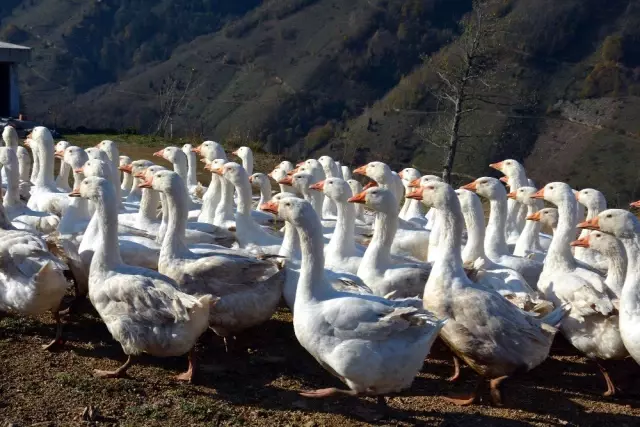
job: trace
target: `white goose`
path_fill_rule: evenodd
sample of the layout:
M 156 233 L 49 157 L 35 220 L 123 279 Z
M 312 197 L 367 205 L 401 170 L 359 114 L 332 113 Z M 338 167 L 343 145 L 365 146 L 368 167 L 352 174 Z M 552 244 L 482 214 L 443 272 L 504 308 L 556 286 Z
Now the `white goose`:
M 276 167 L 267 175 L 278 183 L 280 189 L 280 193 L 295 193 L 295 190 L 290 186 L 283 184 L 279 184 L 280 181 L 286 178 L 287 172 L 280 168 Z
M 363 175 L 375 181 L 381 187 L 390 190 L 399 204 L 402 199 L 404 194 L 404 186 L 400 177 L 391 170 L 388 165 L 382 162 L 375 161 L 369 163 L 354 170 L 353 173 Z
M 186 211 L 183 207 L 188 197 L 181 178 L 177 174 L 165 170 L 157 172 L 143 186 L 152 188 L 164 194 L 169 214 L 169 225 L 162 246 L 158 271 L 176 280 L 181 290 L 193 295 L 212 294 L 219 297 L 219 301 L 209 314 L 209 324 L 217 334 L 225 338 L 267 321 L 275 311 L 281 298 L 284 279 L 284 273 L 280 273 L 275 264 L 267 261 L 260 261 L 236 251 L 222 250 L 217 254 L 203 256 L 190 251 L 184 240 L 186 217 Z
M 260 197 L 258 203 L 258 207 L 263 204 L 267 203 L 271 199 L 272 195 L 272 190 L 270 181 L 268 176 L 262 173 L 253 173 L 249 178 L 250 183 L 253 187 L 258 189 L 260 193 Z
M 462 251 L 462 263 L 473 265 L 475 277 L 474 281 L 495 290 L 520 308 L 527 308 L 531 302 L 537 299 L 536 293 L 521 275 L 514 270 L 495 263 L 486 256 L 483 244 L 485 232 L 483 208 L 479 197 L 471 191 L 460 189 L 455 190 L 459 200 L 467 229 L 468 240 Z
M 2 203 L 4 207 L 6 215 L 15 227 L 20 229 L 48 234 L 52 232 L 58 227 L 60 220 L 58 216 L 29 209 L 24 202 L 20 199 L 19 188 L 19 169 L 17 155 L 13 149 L 6 147 L 0 147 L 0 165 L 5 173 L 7 180 L 7 185 Z
M 189 370 L 176 379 L 191 381 L 194 371 L 193 349 L 196 341 L 207 328 L 210 309 L 216 301 L 211 295 L 191 296 L 179 291 L 176 282 L 156 271 L 124 264 L 119 250 L 117 224 L 118 213 L 116 196 L 112 183 L 102 178 L 91 177 L 84 180 L 71 196 L 88 198 L 96 204 L 99 222 L 100 234 L 105 237 L 98 244 L 91 264 L 89 280 L 89 298 L 114 339 L 119 342 L 128 358 L 126 362 L 114 371 L 95 370 L 94 375 L 100 377 L 122 377 L 134 361 L 136 356 L 145 353 L 160 357 L 179 356 L 189 352 Z
M 619 303 L 619 324 L 622 340 L 631 357 L 640 365 L 640 238 L 640 224 L 636 216 L 627 211 L 616 209 L 610 209 L 602 212 L 589 221 L 579 224 L 581 228 L 596 230 L 611 234 L 618 238 L 624 247 L 624 251 L 628 264 Z M 640 203 L 634 202 L 630 205 L 637 208 Z M 611 263 L 608 269 L 611 275 Z
M 31 190 L 31 197 L 27 205 L 31 210 L 38 211 L 48 212 L 61 217 L 69 203 L 67 192 L 63 193 L 58 189 L 54 180 L 54 150 L 53 139 L 49 130 L 45 127 L 35 127 L 30 137 L 27 141 L 33 148 L 33 152 L 38 160 L 37 175 L 34 181 Z
M 515 245 L 525 225 L 527 213 L 527 207 L 519 202 L 515 199 L 509 199 L 507 203 L 506 234 L 507 244 L 511 246 Z M 509 159 L 499 162 L 490 164 L 489 166 L 505 174 L 507 178 L 510 191 L 515 191 L 522 187 L 529 185 L 525 170 L 523 165 L 514 159 Z
M 599 191 L 592 188 L 586 188 L 575 193 L 577 202 L 587 209 L 586 221 L 590 220 L 594 218 L 601 212 L 607 209 L 607 203 L 603 194 Z M 575 247 L 574 252 L 575 258 L 585 263 L 596 267 L 601 270 L 606 270 L 607 266 L 607 261 L 602 257 L 598 251 L 585 247 Z M 589 234 L 588 230 L 583 230 L 579 237 L 585 237 Z M 582 220 L 579 216 L 578 221 Z
M 129 173 L 127 173 L 121 169 L 128 165 L 132 165 L 132 160 L 129 156 L 125 156 L 121 155 L 119 158 L 119 164 L 118 168 L 120 172 L 122 178 L 121 183 L 121 193 L 122 197 L 126 199 L 131 191 L 134 183 L 133 176 Z
M 474 192 L 490 201 L 490 214 L 488 224 L 486 229 L 485 250 L 487 257 L 494 262 L 517 271 L 524 277 L 527 282 L 533 284 L 537 283 L 541 273 L 543 265 L 539 262 L 528 258 L 517 257 L 510 255 L 505 236 L 505 224 L 507 212 L 507 194 L 504 187 L 497 179 L 489 177 L 482 177 L 462 187 L 463 188 Z
M 218 225 L 221 221 L 216 224 L 216 213 L 217 207 L 220 203 L 224 180 L 216 174 L 212 172 L 211 181 L 206 191 L 203 196 L 203 201 L 201 211 L 196 221 Z M 210 163 L 217 159 L 226 160 L 226 155 L 221 145 L 213 141 L 204 141 L 201 145 L 193 149 L 195 153 L 202 155 L 204 163 Z
M 17 312 L 23 314 L 36 316 L 51 311 L 56 322 L 56 334 L 54 340 L 42 348 L 50 349 L 63 344 L 62 333 L 62 325 L 59 314 L 60 304 L 69 284 L 64 276 L 63 271 L 68 269 L 66 265 L 50 253 L 44 240 L 35 234 L 13 228 L 6 217 L 4 209 L 0 203 L 0 310 Z
M 541 225 L 540 221 L 536 221 L 528 220 L 522 230 L 514 248 L 513 255 L 520 257 L 531 257 L 536 260 L 542 262 L 546 252 L 540 244 L 541 237 L 540 234 Z M 543 207 L 543 202 L 532 197 L 537 191 L 536 187 L 523 186 L 514 191 L 507 194 L 508 199 L 514 199 L 521 203 L 527 207 L 527 219 L 531 217 Z
M 243 168 L 244 168 L 248 175 L 252 175 L 254 168 L 254 158 L 252 150 L 248 147 L 242 146 L 236 150 L 231 153 L 240 158 L 242 163 Z
M 56 182 L 57 188 L 61 190 L 61 191 L 70 192 L 71 188 L 69 184 L 69 179 L 71 168 L 66 162 L 62 161 L 60 163 L 59 173 L 56 178 Z M 62 140 L 56 144 L 54 148 L 55 152 L 62 151 L 63 153 L 65 149 L 70 146 L 69 142 Z
M 201 198 L 206 190 L 197 180 L 197 158 L 195 153 L 191 144 L 183 144 L 182 150 L 187 158 L 187 167 L 188 165 L 187 179 L 186 181 L 190 194 Z
M 420 227 L 426 228 L 428 221 L 426 217 L 426 210 L 423 204 L 416 200 L 405 198 L 399 215 L 400 219 L 411 222 Z M 409 185 L 414 181 L 420 178 L 420 174 L 418 170 L 414 168 L 406 168 L 401 171 L 398 174 L 402 181 L 406 194 L 410 191 Z
M 533 369 L 547 358 L 556 331 L 556 326 L 566 314 L 566 307 L 561 307 L 541 319 L 527 315 L 493 290 L 472 282 L 465 274 L 461 257 L 461 241 L 464 220 L 456 192 L 446 183 L 431 181 L 425 187 L 414 189 L 407 197 L 420 199 L 428 206 L 437 208 L 443 222 L 440 257 L 434 264 L 426 285 L 423 298 L 424 306 L 438 317 L 452 316 L 442 330 L 440 336 L 453 352 L 470 366 L 482 377 L 490 379 L 491 397 L 495 404 L 501 404 L 501 382 L 517 373 Z M 460 405 L 472 404 L 476 398 L 476 390 L 468 398 L 449 399 Z
M 322 167 L 326 179 L 327 178 L 340 177 L 341 171 L 334 160 L 329 156 L 325 156 L 318 157 L 318 162 Z M 334 202 L 330 197 L 326 196 L 323 201 L 322 211 L 323 215 L 322 214 L 323 218 L 331 218 L 336 217 L 337 213 L 337 209 Z
M 133 181 L 132 184 L 131 189 L 125 200 L 128 205 L 131 206 L 139 207 L 142 199 L 142 190 L 138 185 L 142 182 L 134 176 L 146 168 L 153 165 L 152 161 L 142 159 L 133 161 L 129 164 L 119 167 L 120 171 L 131 176 Z
M 95 146 L 106 154 L 108 159 L 109 164 L 111 167 L 111 181 L 114 187 L 117 200 L 118 209 L 122 211 L 125 210 L 125 205 L 123 204 L 121 190 L 121 181 L 120 176 L 121 172 L 119 169 L 120 164 L 119 151 L 115 142 L 110 140 L 103 140 Z M 102 160 L 106 160 L 101 157 Z
M 559 213 L 558 225 L 544 263 L 544 269 L 538 282 L 538 289 L 551 301 L 558 305 L 568 302 L 572 307 L 568 317 L 562 323 L 561 330 L 572 345 L 599 365 L 607 383 L 606 397 L 615 393 L 611 380 L 598 359 L 616 359 L 625 357 L 627 353 L 621 338 L 618 324 L 619 320 L 613 304 L 614 292 L 607 287 L 602 276 L 578 265 L 572 254 L 570 245 L 576 235 L 576 212 L 577 204 L 573 192 L 567 184 L 559 182 L 551 182 L 533 196 L 545 200 L 556 205 Z
M 363 256 L 358 269 L 357 274 L 376 295 L 383 296 L 393 293 L 394 297 L 414 297 L 420 295 L 431 270 L 431 265 L 426 263 L 395 263 L 391 257 L 392 248 L 397 229 L 397 204 L 392 192 L 384 188 L 372 187 L 348 199 L 352 203 L 360 203 L 376 211 L 373 237 Z
M 300 199 L 286 198 L 279 202 L 273 213 L 294 225 L 301 237 L 302 260 L 294 310 L 294 331 L 299 342 L 322 366 L 348 386 L 348 390 L 330 388 L 300 393 L 306 397 L 320 398 L 338 394 L 357 395 L 378 395 L 397 392 L 410 387 L 444 322 L 436 319 L 428 312 L 422 309 L 418 301 L 392 301 L 368 295 L 364 296 L 334 290 L 324 276 L 323 241 L 320 220 L 308 202 Z
M 8 148 L 15 150 L 19 164 L 19 190 L 21 199 L 27 201 L 30 196 L 30 191 L 32 184 L 30 180 L 31 166 L 31 159 L 26 148 L 18 145 L 19 139 L 17 132 L 13 126 L 9 125 L 4 127 L 2 138 Z M 2 179 L 3 183 L 6 178 L 3 171 Z

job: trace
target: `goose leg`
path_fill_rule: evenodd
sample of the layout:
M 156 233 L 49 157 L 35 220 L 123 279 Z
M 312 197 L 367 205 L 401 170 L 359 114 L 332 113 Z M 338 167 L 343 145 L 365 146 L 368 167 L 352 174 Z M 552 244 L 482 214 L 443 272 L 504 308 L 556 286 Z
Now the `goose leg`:
M 345 390 L 339 389 L 335 388 L 328 388 L 315 390 L 311 391 L 301 392 L 299 394 L 304 397 L 315 398 L 323 398 L 332 396 L 341 395 L 356 396 L 357 392 L 350 390 Z
M 496 378 L 490 380 L 490 391 L 491 399 L 494 405 L 498 406 L 502 406 L 501 389 L 500 391 L 501 384 L 504 380 L 508 378 L 508 376 L 504 376 Z
M 127 361 L 121 366 L 114 371 L 94 370 L 94 376 L 100 378 L 118 378 L 123 377 L 126 373 L 128 369 L 133 363 L 133 356 L 129 355 Z
M 186 381 L 192 384 L 194 372 L 196 369 L 196 364 L 195 349 L 193 348 L 189 351 L 188 356 L 189 365 L 187 371 L 183 373 L 176 376 L 175 379 L 179 381 Z
M 65 341 L 62 337 L 62 330 L 63 326 L 61 321 L 60 314 L 56 309 L 53 313 L 53 317 L 56 322 L 56 334 L 54 339 L 48 344 L 42 346 L 43 349 L 48 350 L 52 350 L 63 345 L 64 345 Z
M 447 381 L 452 382 L 454 382 L 458 380 L 460 376 L 460 361 L 457 356 L 454 355 L 453 357 L 454 371 L 453 375 L 451 377 L 447 378 Z
M 611 397 L 615 395 L 616 391 L 616 389 L 611 379 L 609 374 L 602 364 L 600 362 L 596 361 L 597 364 L 605 380 L 607 387 L 607 391 L 602 395 L 605 397 Z
M 470 394 L 466 396 L 454 397 L 444 397 L 444 400 L 455 405 L 460 406 L 467 406 L 473 404 L 476 400 L 478 395 L 478 391 L 480 386 L 482 382 L 482 378 L 479 378 L 474 389 Z

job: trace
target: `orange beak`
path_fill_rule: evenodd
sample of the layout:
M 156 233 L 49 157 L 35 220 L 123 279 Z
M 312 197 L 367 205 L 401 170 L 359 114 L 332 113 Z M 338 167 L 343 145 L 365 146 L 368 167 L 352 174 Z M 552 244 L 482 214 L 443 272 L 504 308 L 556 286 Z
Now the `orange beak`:
M 140 179 L 144 181 L 146 180 L 146 178 L 143 172 L 139 172 L 135 174 L 134 173 L 134 177 Z
M 526 217 L 526 220 L 533 221 L 540 221 L 541 217 L 540 211 L 538 211 L 533 214 Z
M 84 174 L 84 168 L 82 167 L 80 168 L 78 168 L 74 170 L 75 173 L 80 174 Z
M 252 183 L 253 183 L 253 176 L 249 176 L 249 182 Z
M 148 178 L 150 179 L 144 181 L 138 185 L 139 188 L 146 189 L 151 189 L 152 187 L 152 177 Z
M 287 185 L 291 185 L 293 184 L 293 180 L 292 176 L 289 175 L 287 176 L 279 181 L 278 180 L 278 184 Z
M 363 191 L 348 199 L 348 202 L 353 203 L 358 203 L 362 204 L 366 203 L 366 191 Z
M 632 207 L 639 208 L 640 206 L 640 201 L 636 201 L 631 203 L 630 202 L 630 207 Z
M 201 154 L 202 149 L 202 145 L 199 146 L 194 148 L 192 148 L 192 152 L 199 154 Z
M 533 195 L 531 197 L 535 199 L 544 199 L 544 187 L 539 190 Z
M 575 241 L 571 242 L 571 246 L 574 247 L 579 247 L 588 248 L 590 247 L 589 242 L 589 237 L 588 235 L 583 238 L 581 238 Z
M 238 151 L 236 150 L 231 153 L 233 155 L 238 156 Z
M 423 190 L 419 187 L 415 187 L 405 196 L 408 198 L 416 200 L 422 200 L 423 196 Z
M 596 215 L 593 219 L 579 223 L 576 227 L 583 229 L 596 230 L 600 230 L 599 223 L 599 219 Z
M 489 165 L 490 167 L 499 171 L 501 171 L 503 167 L 503 163 L 501 160 L 500 162 L 494 163 L 492 163 Z
M 132 172 L 132 165 L 125 165 L 123 166 L 119 166 L 119 168 L 118 169 L 123 172 L 125 172 L 131 174 Z
M 24 141 L 23 145 L 28 148 L 31 148 L 30 139 L 28 138 Z
M 80 191 L 79 188 L 74 188 L 72 192 L 67 195 L 70 197 L 81 197 Z
M 511 199 L 516 199 L 516 192 L 511 192 L 507 194 L 507 197 Z
M 398 176 L 402 179 L 404 179 L 403 173 L 403 169 L 402 171 L 398 172 Z
M 299 167 L 304 165 L 305 164 L 304 160 L 303 162 L 300 162 L 296 164 L 296 167 Z
M 477 188 L 476 180 L 472 182 L 467 184 L 459 188 L 471 191 L 476 192 Z
M 363 188 L 363 191 L 368 189 L 370 188 L 377 187 L 378 185 L 378 183 L 374 181 L 370 181 L 370 182 L 366 184 Z
M 64 150 L 59 150 L 61 151 L 56 151 L 54 155 L 55 155 L 55 157 L 59 159 L 63 159 L 64 157 Z
M 575 194 L 576 201 L 578 201 L 579 203 L 580 198 L 580 194 L 581 193 L 577 192 Z
M 224 175 L 223 174 L 223 169 L 220 167 L 214 169 L 210 169 L 211 171 L 212 172 L 220 176 Z
M 260 210 L 271 213 L 275 215 L 277 215 L 279 206 L 274 202 L 270 201 L 268 202 L 260 205 L 259 208 Z
M 409 188 L 419 188 L 420 186 L 420 179 L 418 178 L 409 183 Z
M 364 165 L 359 167 L 354 170 L 353 171 L 354 174 L 365 175 L 366 177 L 366 171 L 367 165 Z
M 500 177 L 499 180 L 504 183 L 507 184 L 508 184 L 508 177 L 504 176 L 502 177 Z
M 323 191 L 325 180 L 318 182 L 310 186 L 309 189 L 321 191 Z
M 96 148 L 100 148 L 100 144 L 102 143 L 99 143 L 94 146 Z
M 163 157 L 164 149 L 158 151 L 152 154 L 154 155 L 152 156 Z
M 273 179 L 273 171 L 269 173 L 268 172 L 267 176 L 272 179 Z

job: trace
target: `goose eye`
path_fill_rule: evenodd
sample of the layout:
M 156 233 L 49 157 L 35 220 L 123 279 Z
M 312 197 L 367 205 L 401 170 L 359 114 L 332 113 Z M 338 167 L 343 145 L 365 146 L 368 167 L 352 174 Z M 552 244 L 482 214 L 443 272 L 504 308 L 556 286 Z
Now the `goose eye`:
M 609 214 L 605 217 L 610 218 L 612 218 L 612 216 L 613 215 Z
M 550 190 L 554 190 L 552 189 L 555 187 L 551 186 L 549 188 Z
M 427 188 L 430 190 L 434 190 L 436 188 L 433 186 L 428 186 Z

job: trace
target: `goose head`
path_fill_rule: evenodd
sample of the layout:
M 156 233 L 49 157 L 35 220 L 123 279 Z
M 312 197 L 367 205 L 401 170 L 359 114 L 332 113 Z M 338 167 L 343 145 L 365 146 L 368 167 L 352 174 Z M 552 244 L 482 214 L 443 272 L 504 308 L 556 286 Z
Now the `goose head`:
M 8 126 L 5 126 L 3 131 L 2 138 L 7 147 L 17 147 L 19 139 L 18 136 L 16 129 L 12 126 L 10 125 L 6 125 Z
M 575 203 L 575 196 L 572 189 L 568 184 L 561 182 L 553 182 L 547 184 L 541 189 L 536 192 L 532 197 L 536 199 L 542 199 L 551 203 L 557 206 L 562 203 L 568 203 L 572 202 Z
M 107 154 L 109 158 L 117 159 L 119 158 L 119 154 L 118 150 L 117 145 L 114 141 L 110 140 L 104 140 L 94 146 Z
M 318 158 L 318 161 L 322 167 L 325 172 L 325 174 L 329 172 L 329 173 L 333 172 L 333 168 L 335 167 L 335 161 L 329 156 L 324 155 Z
M 391 191 L 380 187 L 372 187 L 367 189 L 348 199 L 348 202 L 355 203 L 359 203 L 377 212 L 388 214 L 397 213 L 397 202 L 395 197 Z
M 308 187 L 313 190 L 321 191 L 332 200 L 339 203 L 346 203 L 353 194 L 351 188 L 347 182 L 339 178 L 328 178 L 323 181 L 318 182 Z
M 211 172 L 215 175 L 222 176 L 222 170 L 223 166 L 227 163 L 227 160 L 220 158 L 218 158 L 211 161 L 205 165 L 205 170 L 207 170 Z
M 527 220 L 532 221 L 538 221 L 543 225 L 553 229 L 557 227 L 559 216 L 558 210 L 555 208 L 545 208 L 540 210 L 539 210 L 533 214 L 526 217 Z
M 134 176 L 143 172 L 147 168 L 154 165 L 152 161 L 142 159 L 136 160 L 132 162 L 128 165 L 118 167 L 121 171 L 132 174 Z
M 293 163 L 287 160 L 280 162 L 278 166 L 276 167 L 282 170 L 286 173 L 294 169 L 294 167 Z
M 442 178 L 434 175 L 423 175 L 417 179 L 410 182 L 408 185 L 409 188 L 418 188 L 422 187 L 427 186 L 429 182 L 434 181 L 438 182 L 442 182 Z
M 524 172 L 524 168 L 522 164 L 516 160 L 512 159 L 508 159 L 495 163 L 488 165 L 492 168 L 497 170 L 501 172 L 509 178 L 516 177 L 519 173 Z
M 268 184 L 270 185 L 267 175 L 266 175 L 262 173 L 254 173 L 249 177 L 249 181 L 252 185 L 254 187 L 259 189 Z
M 451 186 L 449 184 L 442 182 L 433 180 L 427 182 L 425 186 L 420 187 L 416 187 L 406 196 L 409 198 L 422 201 L 427 207 L 432 207 L 438 209 L 443 209 L 450 205 L 453 201 L 459 205 L 458 196 Z
M 56 144 L 54 148 L 56 153 L 60 152 L 63 153 L 66 148 L 70 146 L 70 143 L 67 141 L 61 140 Z
M 482 212 L 482 203 L 477 195 L 472 191 L 464 189 L 456 189 L 455 192 L 457 196 L 461 206 L 463 213 L 468 212 L 474 212 L 477 210 Z
M 613 235 L 619 238 L 633 238 L 640 230 L 640 223 L 635 215 L 628 211 L 620 209 L 608 209 L 599 214 L 591 220 L 578 224 L 578 228 L 594 230 L 599 230 Z
M 151 180 L 155 173 L 166 170 L 163 166 L 157 165 L 154 164 L 145 168 L 142 168 L 140 172 L 134 175 L 137 178 L 141 180 L 141 183 L 147 182 Z M 150 186 L 146 187 L 139 185 L 140 188 L 151 188 Z
M 160 157 L 174 164 L 180 162 L 187 164 L 187 158 L 182 150 L 173 146 L 169 146 L 171 147 L 166 147 L 152 154 L 157 157 Z
M 261 206 L 261 210 L 271 213 L 295 226 L 305 226 L 316 225 L 319 223 L 319 219 L 311 204 L 306 200 L 294 197 L 284 197 L 277 201 L 271 201 L 262 205 Z
M 278 202 L 283 199 L 286 198 L 292 197 L 295 198 L 299 198 L 297 194 L 286 192 L 282 192 L 277 194 L 276 194 L 272 197 L 270 201 L 273 202 Z
M 218 168 L 214 171 L 228 181 L 235 185 L 240 185 L 245 179 L 248 183 L 248 176 L 245 169 L 240 164 L 233 162 L 227 162 L 220 168 Z
M 110 160 L 106 152 L 96 147 L 90 147 L 85 149 L 86 152 L 89 158 L 90 159 L 94 159 L 101 160 L 106 162 Z
M 506 191 L 504 187 L 497 178 L 490 177 L 482 177 L 460 188 L 472 191 L 480 196 L 489 200 L 498 200 L 506 198 Z
M 53 138 L 49 129 L 43 126 L 34 127 L 31 133 L 26 140 L 30 140 L 33 142 L 39 142 L 51 147 L 53 147 Z
M 242 160 L 246 161 L 251 158 L 253 154 L 251 149 L 246 146 L 242 146 L 236 150 L 232 152 L 232 154 L 238 157 Z
M 421 176 L 418 170 L 414 168 L 404 168 L 404 169 L 399 172 L 398 171 L 398 175 L 402 180 L 406 188 L 406 186 L 413 181 L 420 178 Z
M 577 201 L 581 204 L 586 208 L 592 210 L 602 210 L 606 209 L 606 200 L 603 194 L 599 191 L 592 188 L 585 188 L 575 193 Z
M 207 140 L 200 145 L 194 149 L 195 152 L 210 162 L 218 158 L 222 159 L 226 159 L 226 155 L 221 145 L 215 141 Z
M 132 159 L 128 156 L 121 155 L 120 157 L 119 155 L 119 167 L 120 167 L 133 164 L 132 163 Z
M 388 183 L 391 179 L 391 170 L 387 164 L 378 161 L 374 161 L 367 164 L 358 168 L 353 171 L 354 173 L 366 176 L 374 180 L 380 184 Z
M 161 193 L 169 194 L 175 191 L 184 191 L 184 182 L 180 176 L 175 172 L 163 168 L 154 171 L 150 171 L 153 167 L 147 169 L 145 176 L 145 181 L 139 185 L 142 188 L 150 188 Z
M 86 177 L 101 177 L 107 179 L 111 179 L 111 168 L 109 164 L 103 160 L 95 159 L 90 158 L 81 168 L 74 170 L 74 172 L 82 174 Z
M 309 194 L 308 188 L 317 181 L 312 174 L 302 171 L 304 172 L 298 172 L 278 182 L 280 183 L 284 183 L 284 185 L 290 185 L 295 189 L 301 194 Z M 288 182 L 288 184 L 285 183 Z
M 508 198 L 516 200 L 521 203 L 528 206 L 534 206 L 539 202 L 532 197 L 538 190 L 534 187 L 530 187 L 521 187 L 517 190 L 509 193 L 507 195 Z
M 80 197 L 95 201 L 101 198 L 105 193 L 110 191 L 113 193 L 112 185 L 107 179 L 96 176 L 89 176 L 82 180 L 79 187 L 73 190 L 69 195 L 71 197 Z
M 570 246 L 579 247 L 590 248 L 607 257 L 618 256 L 624 251 L 624 248 L 618 239 L 612 235 L 599 231 L 593 231 L 584 237 L 572 242 Z
M 278 182 L 285 178 L 287 176 L 287 172 L 283 169 L 278 166 L 278 167 L 274 168 L 267 176 Z
M 64 151 L 62 157 L 64 162 L 70 165 L 73 170 L 81 168 L 85 163 L 89 161 L 88 155 L 85 150 L 80 147 L 76 146 L 68 146 Z
M 182 150 L 188 158 L 189 154 L 195 151 L 194 150 L 192 144 L 187 143 L 182 146 Z

